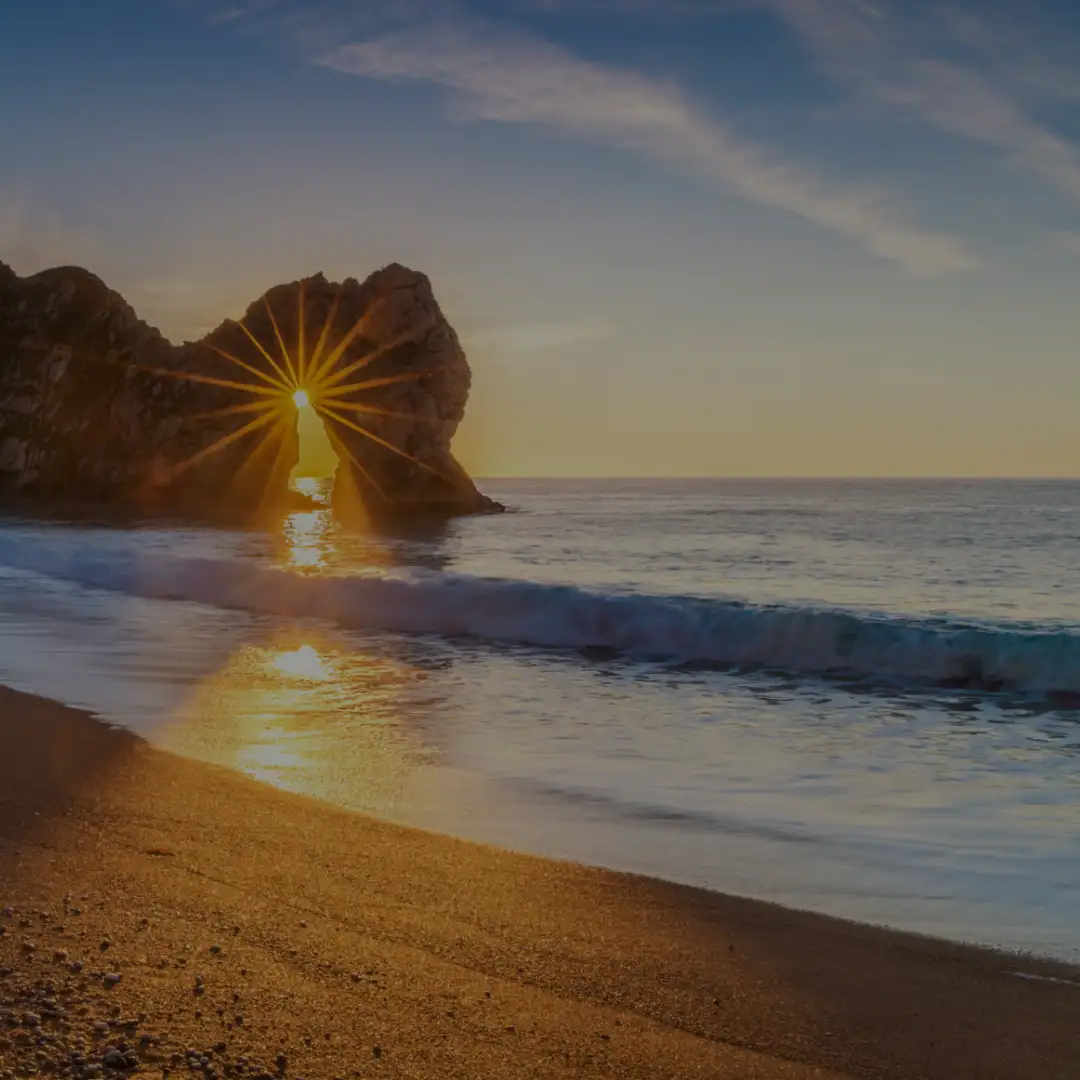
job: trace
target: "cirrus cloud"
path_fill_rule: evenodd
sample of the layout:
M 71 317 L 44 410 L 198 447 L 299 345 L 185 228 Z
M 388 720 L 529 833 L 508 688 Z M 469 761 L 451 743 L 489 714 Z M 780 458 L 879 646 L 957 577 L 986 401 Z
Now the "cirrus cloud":
M 342 72 L 377 80 L 427 82 L 449 90 L 461 112 L 475 120 L 538 125 L 569 135 L 626 150 L 720 186 L 758 204 L 788 212 L 855 241 L 877 255 L 896 262 L 915 275 L 928 276 L 974 267 L 979 261 L 959 238 L 912 224 L 888 193 L 876 187 L 847 185 L 824 177 L 798 162 L 759 146 L 695 104 L 675 85 L 614 66 L 591 62 L 543 39 L 459 23 L 419 26 L 334 48 L 321 57 L 321 63 Z

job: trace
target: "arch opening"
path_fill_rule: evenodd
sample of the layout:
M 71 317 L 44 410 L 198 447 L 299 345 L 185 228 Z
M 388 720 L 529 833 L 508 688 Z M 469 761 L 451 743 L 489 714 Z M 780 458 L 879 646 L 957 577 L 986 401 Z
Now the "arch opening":
M 309 392 L 298 388 L 292 396 L 296 411 L 297 459 L 289 475 L 289 487 L 295 492 L 320 504 L 330 506 L 336 475 L 341 463 L 340 458 L 332 443 L 324 421 L 312 403 Z

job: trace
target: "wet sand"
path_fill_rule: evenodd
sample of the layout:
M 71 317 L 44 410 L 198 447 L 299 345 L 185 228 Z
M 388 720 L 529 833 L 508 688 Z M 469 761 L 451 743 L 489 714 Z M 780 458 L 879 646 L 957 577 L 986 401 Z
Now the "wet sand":
M 0 1072 L 100 1076 L 103 1062 L 134 1075 L 186 1074 L 193 1064 L 206 1076 L 485 1078 L 489 1077 L 816 1078 L 832 1077 L 1074 1079 L 1080 1074 L 1080 972 L 1067 967 L 928 940 L 646 879 L 544 860 L 396 827 L 266 787 L 219 768 L 168 755 L 75 711 L 0 688 Z

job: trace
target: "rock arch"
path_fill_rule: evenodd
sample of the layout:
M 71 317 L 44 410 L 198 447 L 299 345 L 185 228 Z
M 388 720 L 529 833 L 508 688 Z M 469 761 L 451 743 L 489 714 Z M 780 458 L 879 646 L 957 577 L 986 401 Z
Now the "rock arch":
M 451 453 L 451 441 L 465 413 L 471 378 L 468 362 L 424 275 L 394 264 L 362 281 L 329 282 L 322 274 L 274 287 L 248 307 L 241 321 L 226 321 L 201 340 L 176 347 L 139 318 L 122 297 L 85 269 L 65 266 L 22 278 L 0 263 L 0 500 L 36 503 L 255 519 L 278 510 L 288 501 L 288 477 L 298 455 L 295 424 L 258 423 L 261 402 L 274 402 L 281 374 L 311 380 L 318 366 L 327 394 L 312 394 L 342 463 L 335 481 L 336 505 L 374 520 L 453 516 L 501 509 L 480 493 Z

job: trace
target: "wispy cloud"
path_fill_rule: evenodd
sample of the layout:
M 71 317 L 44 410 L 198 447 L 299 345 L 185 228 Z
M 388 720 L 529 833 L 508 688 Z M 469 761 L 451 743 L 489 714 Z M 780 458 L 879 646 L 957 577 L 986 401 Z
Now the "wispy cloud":
M 616 67 L 590 62 L 544 40 L 527 35 L 503 33 L 458 23 L 434 27 L 418 26 L 333 49 L 321 58 L 324 64 L 347 73 L 380 80 L 430 82 L 451 91 L 460 110 L 471 119 L 539 125 L 591 141 L 628 150 L 719 185 L 761 205 L 781 209 L 861 243 L 873 253 L 896 262 L 916 275 L 931 275 L 974 267 L 976 258 L 957 237 L 923 228 L 909 221 L 887 193 L 877 188 L 844 185 L 751 141 L 693 103 L 677 86 Z
M 1000 150 L 1013 162 L 1080 202 L 1080 154 L 1073 144 L 1038 121 L 1026 109 L 1019 88 L 1047 96 L 1075 94 L 1077 87 L 1072 75 L 1064 81 L 1050 79 L 1048 70 L 1034 78 L 1030 49 L 1013 48 L 984 18 L 940 5 L 928 9 L 892 2 L 872 4 L 859 0 L 761 0 L 796 30 L 828 73 L 878 102 L 913 114 L 942 131 Z M 957 57 L 959 46 L 979 52 L 979 63 Z M 924 12 L 921 21 L 912 15 L 913 10 Z

